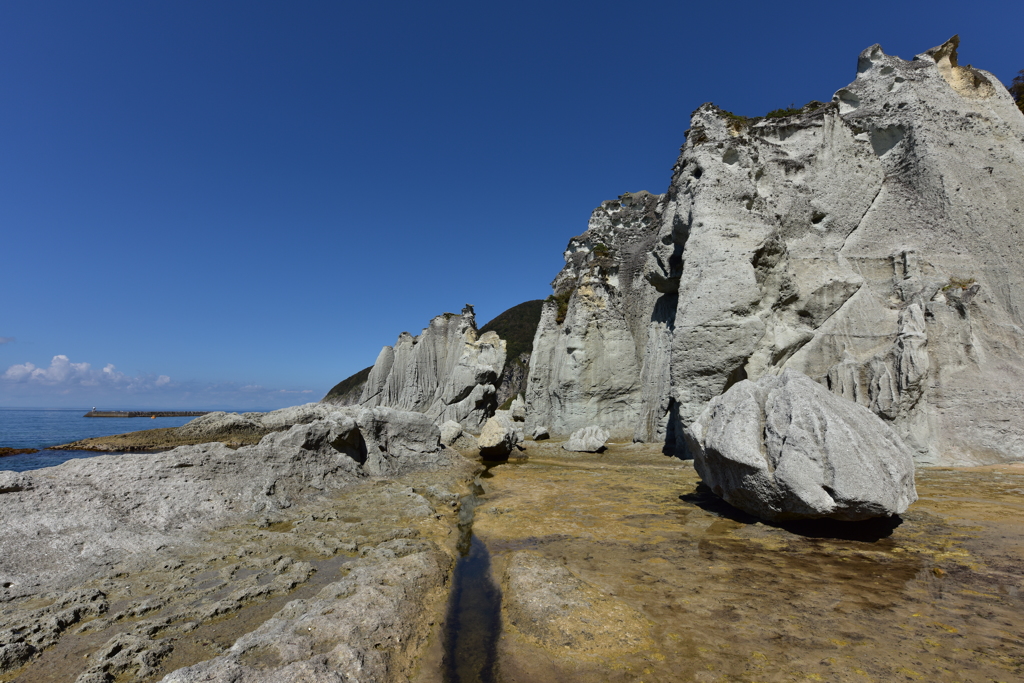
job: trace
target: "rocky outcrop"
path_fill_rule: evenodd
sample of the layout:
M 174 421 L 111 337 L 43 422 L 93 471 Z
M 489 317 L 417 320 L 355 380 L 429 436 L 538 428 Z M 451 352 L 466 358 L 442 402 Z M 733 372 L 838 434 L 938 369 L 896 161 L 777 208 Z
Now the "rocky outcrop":
M 55 577 L 127 552 L 158 547 L 178 533 L 207 529 L 235 518 L 270 513 L 369 476 L 390 476 L 409 471 L 449 467 L 451 455 L 440 448 L 438 428 L 425 415 L 379 407 L 335 409 L 313 403 L 284 413 L 302 420 L 322 411 L 324 415 L 265 436 L 257 445 L 232 449 L 218 443 L 182 447 L 158 454 L 109 456 L 72 460 L 57 467 L 24 473 L 0 472 L 0 529 L 0 578 L 7 582 L 19 583 Z
M 207 413 L 177 428 L 162 428 L 87 439 L 52 447 L 58 450 L 84 450 L 102 452 L 127 452 L 171 449 L 180 446 L 219 442 L 234 448 L 246 445 L 255 445 L 268 434 L 286 429 L 297 424 L 306 424 L 333 416 L 341 406 L 336 404 L 310 403 L 269 412 L 230 413 L 219 411 Z
M 499 406 L 504 405 L 506 401 L 526 391 L 527 381 L 534 338 L 537 330 L 543 305 L 541 299 L 524 302 L 504 311 L 480 328 L 481 334 L 490 331 L 496 332 L 507 344 L 506 362 L 498 380 L 496 401 Z
M 12 456 L 16 455 L 37 453 L 39 449 L 29 448 L 20 448 L 0 447 L 0 457 Z
M 532 353 L 524 352 L 513 358 L 508 359 L 503 369 L 497 386 L 496 401 L 498 405 L 502 405 L 509 399 L 526 392 L 531 357 Z
M 443 445 L 449 446 L 457 440 L 463 433 L 463 429 L 461 425 L 454 421 L 450 420 L 440 425 L 440 440 Z
M 504 365 L 506 352 L 505 342 L 494 332 L 487 332 L 478 337 L 473 309 L 468 304 L 460 315 L 446 313 L 433 319 L 418 337 L 403 333 L 394 347 L 384 347 L 368 376 L 359 402 L 363 407 L 386 406 L 400 410 L 421 412 L 437 423 L 453 420 L 475 433 L 494 412 L 497 406 L 495 385 Z
M 610 434 L 608 430 L 598 426 L 593 425 L 580 429 L 574 432 L 570 437 L 562 446 L 563 450 L 578 452 L 586 452 L 595 453 L 603 451 Z
M 824 386 L 789 368 L 777 376 L 764 376 L 755 383 L 744 379 L 710 402 L 698 419 L 687 428 L 686 435 L 695 468 L 710 489 L 734 506 L 769 521 L 821 518 L 856 521 L 902 513 L 916 498 L 913 456 L 892 428 L 882 419 L 864 407 L 829 392 Z
M 534 343 L 526 395 L 529 426 L 547 425 L 554 434 L 566 435 L 589 424 L 601 424 L 620 437 L 653 440 L 665 438 L 668 394 L 667 383 L 669 336 L 675 311 L 675 283 L 665 278 L 675 248 L 659 238 L 659 227 L 662 223 L 665 197 L 640 192 L 623 194 L 618 200 L 605 202 L 592 213 L 587 232 L 571 240 L 564 254 L 566 265 L 552 283 L 554 294 L 545 302 Z
M 438 593 L 448 577 L 450 558 L 423 542 L 400 539 L 381 544 L 349 566 L 348 574 L 308 600 L 295 600 L 252 632 L 245 634 L 221 655 L 189 667 L 176 670 L 164 678 L 165 683 L 197 683 L 211 681 L 307 681 L 313 683 L 352 680 L 407 680 L 412 666 L 402 661 L 416 658 L 417 648 L 429 635 L 423 612 L 431 607 L 431 592 Z
M 516 425 L 508 415 L 506 411 L 499 411 L 496 415 L 488 420 L 477 439 L 477 444 L 480 456 L 487 460 L 505 460 L 524 439 L 521 427 Z
M 697 109 L 665 197 L 628 195 L 595 211 L 588 232 L 572 241 L 537 333 L 527 397 L 531 424 L 548 423 L 559 434 L 593 422 L 644 441 L 663 440 L 685 456 L 684 428 L 694 422 L 708 403 L 737 382 L 796 369 L 890 421 L 922 464 L 969 464 L 1024 459 L 1024 241 L 1024 120 L 1008 93 L 990 73 L 958 65 L 956 38 L 907 62 L 885 54 L 877 44 L 860 54 L 857 79 L 828 101 L 754 120 L 736 116 L 709 104 Z

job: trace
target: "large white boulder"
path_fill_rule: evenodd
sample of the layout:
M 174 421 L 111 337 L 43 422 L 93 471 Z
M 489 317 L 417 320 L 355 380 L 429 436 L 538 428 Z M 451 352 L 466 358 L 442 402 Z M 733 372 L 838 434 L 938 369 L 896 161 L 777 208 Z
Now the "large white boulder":
M 592 425 L 580 429 L 576 431 L 571 435 L 569 440 L 563 444 L 562 448 L 569 451 L 582 452 L 591 452 L 595 453 L 604 450 L 606 442 L 610 436 L 609 430 L 600 426 Z
M 801 373 L 786 369 L 780 376 L 765 376 L 755 383 L 745 379 L 732 387 L 723 395 L 712 400 L 686 432 L 695 467 L 707 486 L 729 503 L 764 520 L 779 521 L 809 518 L 830 518 L 851 521 L 902 514 L 916 498 L 912 454 L 890 425 L 866 408 L 834 394 Z
M 503 460 L 508 458 L 518 444 L 523 441 L 522 431 L 512 420 L 508 415 L 508 411 L 499 411 L 496 415 L 488 420 L 477 439 L 480 455 L 487 460 Z

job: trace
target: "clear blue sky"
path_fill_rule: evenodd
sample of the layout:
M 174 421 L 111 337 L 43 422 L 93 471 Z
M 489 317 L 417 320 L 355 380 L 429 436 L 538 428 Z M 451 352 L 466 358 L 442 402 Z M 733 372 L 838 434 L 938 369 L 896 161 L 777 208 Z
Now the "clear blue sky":
M 101 406 L 109 408 L 273 408 L 319 399 L 336 382 L 367 365 L 405 329 L 417 334 L 432 316 L 474 303 L 480 324 L 519 302 L 546 296 L 569 237 L 582 232 L 593 207 L 626 191 L 664 192 L 692 110 L 707 100 L 746 116 L 815 99 L 826 100 L 855 77 L 856 55 L 874 42 L 907 59 L 960 33 L 962 62 L 990 70 L 1007 84 L 1024 65 L 1024 2 L 958 2 L 531 2 L 52 2 L 33 0 L 0 3 L 0 226 L 4 283 L 0 295 L 0 406 Z

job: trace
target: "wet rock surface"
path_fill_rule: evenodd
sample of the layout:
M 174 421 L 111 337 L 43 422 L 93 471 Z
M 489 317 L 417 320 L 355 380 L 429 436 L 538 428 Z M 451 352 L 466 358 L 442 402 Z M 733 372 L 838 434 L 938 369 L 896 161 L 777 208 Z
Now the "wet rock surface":
M 1024 565 L 1024 468 L 1018 465 L 973 469 L 928 469 L 918 471 L 919 500 L 901 517 L 888 522 L 810 521 L 768 525 L 725 503 L 704 486 L 689 462 L 668 458 L 648 445 L 612 446 L 602 455 L 568 453 L 557 443 L 526 443 L 528 459 L 492 467 L 473 530 L 490 548 L 493 573 L 505 592 L 496 674 L 501 681 L 749 681 L 1015 680 L 1024 675 L 1022 572 Z M 603 630 L 612 619 L 620 619 L 621 631 Z
M 527 441 L 518 457 L 489 469 L 471 486 L 479 467 L 462 459 L 445 468 L 357 480 L 316 496 L 295 498 L 291 505 L 164 540 L 164 544 L 116 557 L 63 584 L 3 581 L 0 604 L 0 681 L 315 681 L 358 680 L 432 682 L 453 680 L 453 672 L 477 671 L 481 680 L 517 681 L 916 680 L 1014 680 L 1024 675 L 1021 591 L 1024 573 L 1024 466 L 918 470 L 919 500 L 900 517 L 880 522 L 803 521 L 768 525 L 725 503 L 704 485 L 690 463 L 667 457 L 655 446 L 610 444 L 602 455 L 565 451 L 560 443 Z M 461 553 L 480 570 L 475 578 L 495 607 L 452 614 L 453 589 L 472 595 L 452 574 Z M 482 651 L 460 650 L 457 661 L 445 660 L 452 628 L 484 644 Z M 17 474 L 6 485 L 31 490 L 30 475 Z

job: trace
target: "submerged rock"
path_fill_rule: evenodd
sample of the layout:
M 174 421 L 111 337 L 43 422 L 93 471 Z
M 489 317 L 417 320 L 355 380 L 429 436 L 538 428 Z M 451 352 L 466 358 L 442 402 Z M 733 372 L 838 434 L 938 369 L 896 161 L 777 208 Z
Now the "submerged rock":
M 866 408 L 834 394 L 801 373 L 786 369 L 780 376 L 766 376 L 755 382 L 743 380 L 712 401 L 686 432 L 695 467 L 707 486 L 730 504 L 765 520 L 780 521 L 808 518 L 827 518 L 854 521 L 903 513 L 916 498 L 912 454 L 892 428 Z
M 516 635 L 523 637 L 529 644 L 553 650 L 556 654 L 564 655 L 566 649 L 576 654 L 612 656 L 632 652 L 649 650 L 653 644 L 650 634 L 652 623 L 640 612 L 621 599 L 606 593 L 572 573 L 560 562 L 529 551 L 516 551 L 508 559 L 502 581 L 504 590 L 503 617 L 507 625 L 512 626 Z
M 567 442 L 563 444 L 562 448 L 569 451 L 598 453 L 603 450 L 607 441 L 610 436 L 609 430 L 599 426 L 592 425 L 575 431 Z

